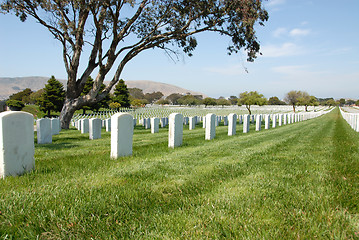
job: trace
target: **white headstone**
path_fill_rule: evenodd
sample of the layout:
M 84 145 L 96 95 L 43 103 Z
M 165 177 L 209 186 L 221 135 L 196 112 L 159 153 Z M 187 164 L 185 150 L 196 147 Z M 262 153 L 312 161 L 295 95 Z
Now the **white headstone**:
M 149 118 L 145 118 L 144 121 L 145 126 L 144 124 L 145 128 L 146 129 L 150 129 L 151 127 L 151 119 Z
M 277 116 L 275 113 L 272 118 L 272 128 L 276 128 L 277 122 Z
M 283 114 L 279 114 L 278 122 L 278 126 L 282 126 L 283 118 Z
M 95 139 L 99 139 L 101 138 L 101 134 L 102 120 L 100 119 L 95 118 L 91 118 L 89 121 L 89 139 L 93 140 Z
M 111 118 L 109 118 L 105 120 L 106 122 L 106 132 L 111 132 Z
M 284 116 L 283 120 L 283 124 L 286 125 L 288 121 L 288 114 L 284 114 L 283 118 Z
M 223 117 L 224 126 L 227 126 L 228 124 L 228 117 L 226 116 Z
M 206 115 L 206 123 L 205 136 L 205 140 L 210 140 L 214 139 L 216 132 L 216 121 L 217 119 L 215 114 L 212 114 L 210 113 Z
M 36 121 L 37 137 L 37 143 L 40 144 L 45 144 L 52 143 L 52 135 L 51 124 L 51 120 L 46 118 L 42 118 L 44 119 L 39 119 Z
M 261 114 L 257 114 L 256 117 L 256 131 L 261 131 L 262 118 Z
M 0 178 L 4 178 L 7 176 L 16 176 L 32 170 L 35 166 L 34 153 L 34 120 L 33 115 L 25 112 L 17 111 L 8 111 L 6 112 L 0 113 Z
M 243 121 L 243 133 L 247 133 L 249 132 L 250 122 L 250 115 L 246 114 L 245 116 L 244 114 Z
M 161 118 L 160 120 L 161 128 L 164 128 L 166 125 L 166 119 L 165 118 Z
M 196 119 L 195 117 L 189 117 L 189 130 L 191 130 L 195 129 Z
M 131 114 L 125 113 L 115 113 L 111 118 L 111 158 L 115 159 L 119 157 L 132 155 L 133 135 L 133 118 Z
M 81 132 L 82 134 L 86 133 L 89 133 L 89 119 L 82 119 L 81 122 Z
M 173 113 L 169 115 L 169 137 L 168 146 L 171 148 L 173 148 L 181 146 L 183 141 L 183 115 L 178 113 Z
M 184 117 L 184 125 L 188 125 L 189 119 L 189 117 Z
M 239 121 L 239 124 L 242 124 L 243 120 L 243 115 L 239 115 L 238 117 Z
M 270 129 L 270 115 L 268 114 L 266 115 L 265 116 L 265 129 Z
M 158 133 L 159 131 L 159 118 L 151 118 L 151 133 Z
M 59 125 L 60 123 L 59 124 L 59 120 L 58 118 L 54 118 L 52 119 L 51 120 L 51 125 L 52 135 L 58 135 L 60 131 Z
M 232 136 L 236 135 L 236 129 L 237 115 L 233 113 L 232 113 L 228 115 L 228 136 Z

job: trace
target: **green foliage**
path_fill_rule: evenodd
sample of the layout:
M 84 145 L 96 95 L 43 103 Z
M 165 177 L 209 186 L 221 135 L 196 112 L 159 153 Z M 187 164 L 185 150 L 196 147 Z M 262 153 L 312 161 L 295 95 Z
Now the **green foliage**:
M 266 104 L 267 103 L 267 99 L 262 95 L 264 94 L 260 94 L 256 91 L 253 91 L 249 92 L 245 91 L 247 92 L 240 93 L 238 103 L 240 105 L 245 105 L 249 113 L 250 114 L 251 114 L 251 110 L 250 109 L 251 105 L 256 105 L 261 106 Z
M 359 101 L 358 99 L 355 103 L 356 106 L 359 106 Z
M 334 98 L 317 98 L 317 100 L 319 103 L 319 105 L 323 105 L 323 106 L 328 104 L 325 104 L 329 101 L 327 100 L 333 100 L 335 103 Z
M 161 99 L 157 101 L 156 104 L 163 105 L 168 105 L 170 103 L 169 100 L 165 99 Z
M 144 103 L 139 99 L 135 99 L 131 100 L 131 106 L 135 107 L 139 107 L 143 105 Z
M 325 104 L 327 106 L 336 106 L 337 104 L 335 100 L 334 99 L 330 99 L 326 101 Z
M 346 104 L 346 100 L 343 98 L 342 97 L 339 101 L 340 106 L 344 106 Z
M 159 100 L 160 99 L 164 96 L 162 92 L 158 91 L 157 92 L 147 93 L 144 95 L 144 98 L 150 103 L 154 103 L 154 102 Z
M 355 101 L 351 99 L 347 99 L 349 100 L 346 100 L 346 105 L 350 106 L 355 104 Z
M 295 106 L 298 105 L 299 102 L 302 97 L 303 99 L 303 92 L 301 91 L 297 91 L 293 90 L 289 92 L 288 92 L 283 100 L 287 103 L 293 106 L 293 112 L 295 112 Z M 307 93 L 306 94 L 309 96 Z
M 121 104 L 117 102 L 111 102 L 109 105 L 110 108 L 113 109 L 118 110 L 121 106 Z
M 232 106 L 233 105 L 237 105 L 238 103 L 238 97 L 234 96 L 230 96 L 229 99 L 229 100 Z
M 122 108 L 123 107 L 130 107 L 129 91 L 126 84 L 125 84 L 124 80 L 120 79 L 118 83 L 115 87 L 114 93 L 114 97 L 112 99 L 113 102 L 116 102 L 120 104 Z
M 301 91 L 294 91 L 294 90 L 287 93 L 285 98 L 284 100 L 289 104 L 293 106 L 293 110 L 295 113 L 295 107 L 296 105 L 300 105 L 305 106 L 305 111 L 307 111 L 307 107 L 311 105 L 311 106 L 315 106 L 319 105 L 319 103 L 316 97 L 312 96 L 310 96 L 307 92 Z
M 29 88 L 28 88 L 24 89 L 24 90 L 14 94 L 10 95 L 9 98 L 11 100 L 15 100 L 22 101 L 24 103 L 30 103 L 30 95 L 33 93 L 31 89 Z
M 11 110 L 18 111 L 19 111 L 23 109 L 25 105 L 22 101 L 11 99 L 7 101 L 6 100 L 6 104 Z
M 45 116 L 45 114 L 41 111 L 40 110 L 38 105 L 30 104 L 26 105 L 25 106 L 25 107 L 21 110 L 29 113 L 31 113 L 34 117 L 35 119 L 44 118 Z
M 47 114 L 48 118 L 50 115 L 50 111 L 61 111 L 63 104 L 65 96 L 65 92 L 63 88 L 63 84 L 57 80 L 56 80 L 54 76 L 52 76 L 48 81 L 46 85 L 45 86 L 44 91 L 42 95 L 38 101 L 38 105 L 40 106 L 40 110 Z
M 286 104 L 285 102 L 280 100 L 278 97 L 274 96 L 275 97 L 270 97 L 268 100 L 267 104 L 270 105 L 286 105 Z
M 137 99 L 144 99 L 144 97 L 143 90 L 138 88 L 128 88 L 129 93 L 132 98 Z
M 200 97 L 200 96 L 188 94 L 183 96 L 179 99 L 177 101 L 180 105 L 184 105 L 191 106 L 203 104 L 202 103 L 203 100 Z
M 173 93 L 166 97 L 166 99 L 173 105 L 177 105 L 179 104 L 178 101 L 183 95 L 178 93 Z
M 222 97 L 220 97 L 220 98 L 216 100 L 216 104 L 218 105 L 225 106 L 231 105 L 231 102 L 228 100 Z
M 317 104 L 317 100 L 314 96 L 310 96 L 307 92 L 301 92 L 299 98 L 298 96 L 298 100 L 297 104 L 300 105 L 305 106 L 305 111 L 307 111 L 307 107 L 310 105 L 314 106 L 318 105 L 319 103 Z
M 41 89 L 35 92 L 32 92 L 29 97 L 30 99 L 30 103 L 33 104 L 38 104 L 38 103 L 41 98 L 41 97 L 45 90 L 43 89 Z
M 206 106 L 212 106 L 217 105 L 217 103 L 215 99 L 210 97 L 206 97 L 208 98 L 203 99 L 203 104 Z

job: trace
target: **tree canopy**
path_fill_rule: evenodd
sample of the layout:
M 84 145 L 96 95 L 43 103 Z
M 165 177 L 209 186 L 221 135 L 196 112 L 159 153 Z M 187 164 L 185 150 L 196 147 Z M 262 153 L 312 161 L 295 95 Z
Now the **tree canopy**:
M 270 105 L 286 105 L 286 104 L 285 102 L 280 100 L 278 97 L 274 96 L 275 97 L 270 97 L 268 100 L 267 104 Z
M 240 105 L 245 105 L 249 113 L 250 114 L 251 114 L 251 110 L 250 109 L 251 105 L 257 105 L 261 106 L 266 104 L 267 100 L 264 96 L 256 91 L 246 92 L 248 91 L 241 93 L 240 92 L 238 103 Z
M 144 97 L 149 103 L 153 103 L 159 100 L 164 96 L 162 92 L 158 91 L 157 92 L 147 93 L 144 95 Z
M 118 82 L 126 64 L 146 49 L 160 48 L 176 58 L 179 49 L 190 56 L 197 45 L 196 35 L 203 32 L 214 32 L 230 38 L 228 49 L 229 54 L 236 53 L 243 48 L 247 52 L 247 61 L 253 61 L 261 48 L 256 36 L 255 26 L 262 25 L 268 20 L 268 12 L 263 8 L 261 0 L 160 0 L 120 0 L 116 1 L 104 0 L 67 0 L 63 1 L 47 0 L 4 0 L 0 5 L 2 13 L 15 13 L 23 22 L 30 16 L 47 29 L 60 42 L 62 49 L 62 57 L 67 74 L 67 89 L 65 101 L 60 116 L 62 128 L 68 128 L 72 117 L 75 111 L 83 106 L 102 100 Z M 88 94 L 80 96 L 88 78 L 92 73 L 96 73 L 93 86 Z M 106 88 L 100 91 L 101 85 L 109 72 L 115 67 L 115 72 Z M 89 50 L 86 56 L 84 49 Z
M 30 95 L 34 92 L 29 88 L 28 88 L 24 89 L 24 90 L 17 93 L 15 93 L 9 96 L 9 100 L 13 100 L 22 101 L 24 103 L 30 103 Z
M 203 99 L 203 104 L 206 106 L 213 105 L 211 106 L 216 105 L 217 105 L 216 99 L 209 97 L 207 97 Z
M 61 111 L 63 104 L 64 100 L 65 92 L 63 88 L 63 84 L 57 80 L 56 80 L 54 76 L 52 76 L 48 81 L 46 85 L 45 86 L 44 91 L 42 95 L 38 101 L 39 107 L 40 105 L 40 110 L 47 114 L 48 117 L 50 117 L 50 112 L 53 111 Z
M 305 106 L 305 111 L 307 111 L 307 107 L 311 105 L 314 106 L 319 105 L 319 103 L 316 97 L 312 96 L 310 96 L 307 92 L 303 91 L 297 91 L 293 90 L 289 92 L 286 95 L 284 101 L 293 106 L 293 112 L 295 112 L 295 107 L 296 105 L 300 105 Z
M 113 101 L 118 103 L 123 107 L 127 108 L 131 106 L 129 97 L 130 96 L 129 91 L 126 84 L 125 84 L 124 80 L 121 79 L 115 87 Z

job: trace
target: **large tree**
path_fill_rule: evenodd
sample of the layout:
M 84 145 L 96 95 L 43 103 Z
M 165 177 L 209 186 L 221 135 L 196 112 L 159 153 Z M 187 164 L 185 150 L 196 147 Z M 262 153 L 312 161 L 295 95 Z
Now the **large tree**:
M 292 105 L 293 109 L 293 112 L 295 112 L 295 106 L 296 106 L 301 95 L 301 91 L 297 91 L 293 90 L 289 92 L 288 92 L 285 96 L 284 100 L 287 104 Z
M 246 49 L 248 56 L 248 61 L 253 61 L 259 51 L 260 47 L 254 27 L 256 25 L 263 25 L 268 18 L 268 13 L 264 10 L 261 0 L 124 0 L 62 0 L 2 0 L 0 6 L 3 13 L 13 12 L 24 22 L 28 16 L 33 17 L 36 21 L 49 30 L 52 35 L 61 43 L 65 68 L 67 72 L 67 89 L 65 101 L 60 115 L 60 119 L 62 128 L 68 128 L 72 117 L 75 111 L 83 106 L 102 100 L 118 82 L 125 65 L 140 53 L 148 49 L 159 48 L 164 50 L 168 53 L 178 53 L 177 49 L 182 49 L 186 54 L 190 55 L 197 45 L 196 35 L 203 32 L 215 32 L 230 38 L 231 42 L 228 48 L 229 54 L 236 53 L 241 49 Z M 80 96 L 88 78 L 93 73 L 97 73 L 92 89 L 87 95 Z M 112 68 L 115 68 L 115 72 L 106 88 L 100 91 L 102 83 Z M 89 49 L 89 55 L 85 54 L 85 49 Z M 80 63 L 86 64 L 80 67 Z
M 256 91 L 246 92 L 248 91 L 241 93 L 240 92 L 238 103 L 240 105 L 245 105 L 250 115 L 251 113 L 251 108 L 250 110 L 251 105 L 256 105 L 261 106 L 266 104 L 267 103 L 267 99 L 261 94 Z

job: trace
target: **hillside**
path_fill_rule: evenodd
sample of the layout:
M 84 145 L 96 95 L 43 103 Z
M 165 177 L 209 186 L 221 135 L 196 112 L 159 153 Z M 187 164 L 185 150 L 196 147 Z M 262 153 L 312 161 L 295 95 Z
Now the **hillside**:
M 18 92 L 27 88 L 29 88 L 34 91 L 36 91 L 43 88 L 49 78 L 47 77 L 41 77 L 35 76 L 37 77 L 27 77 L 5 78 L 0 78 L 0 99 L 6 99 L 12 94 Z M 127 86 L 130 88 L 137 88 L 142 89 L 144 93 L 150 93 L 156 91 L 160 91 L 166 96 L 167 96 L 173 93 L 179 93 L 183 94 L 185 93 L 189 93 L 197 95 L 203 95 L 203 97 L 207 97 L 202 93 L 196 92 L 173 85 L 169 84 L 152 81 L 138 80 L 133 80 L 131 81 L 126 81 Z M 65 86 L 65 80 L 60 80 Z

